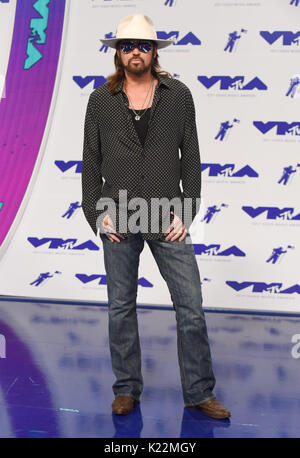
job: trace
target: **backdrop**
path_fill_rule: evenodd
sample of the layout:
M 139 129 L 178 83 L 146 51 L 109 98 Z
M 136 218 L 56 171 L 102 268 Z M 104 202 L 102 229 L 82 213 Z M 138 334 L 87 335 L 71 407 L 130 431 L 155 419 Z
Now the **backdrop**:
M 146 13 L 153 19 L 159 38 L 174 38 L 174 44 L 159 53 L 161 66 L 183 82 L 191 89 L 195 101 L 202 168 L 202 199 L 201 208 L 190 230 L 201 277 L 205 308 L 217 308 L 288 312 L 300 312 L 299 245 L 300 205 L 298 196 L 300 179 L 300 125 L 299 112 L 300 90 L 300 0 L 224 1 L 200 0 L 0 0 L 0 97 L 0 295 L 102 302 L 107 301 L 106 282 L 101 239 L 95 236 L 85 220 L 81 207 L 81 167 L 84 117 L 89 94 L 106 81 L 107 75 L 113 72 L 114 51 L 102 46 L 99 37 L 114 37 L 120 18 L 133 13 Z M 140 258 L 138 304 L 171 305 L 170 294 L 146 243 Z

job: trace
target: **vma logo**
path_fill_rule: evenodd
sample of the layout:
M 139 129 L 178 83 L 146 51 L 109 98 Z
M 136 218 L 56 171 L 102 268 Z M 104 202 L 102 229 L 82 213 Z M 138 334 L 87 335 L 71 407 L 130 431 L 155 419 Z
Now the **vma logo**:
M 219 89 L 221 90 L 246 91 L 250 91 L 256 89 L 260 91 L 264 91 L 268 89 L 267 85 L 257 77 L 254 77 L 251 81 L 246 81 L 246 78 L 243 76 L 235 76 L 235 77 L 216 75 L 210 77 L 203 75 L 199 75 L 197 78 L 200 83 L 208 90 L 219 83 Z
M 157 38 L 160 40 L 166 40 L 171 39 L 174 41 L 173 45 L 176 46 L 196 45 L 201 45 L 201 41 L 200 40 L 196 35 L 189 31 L 186 35 L 182 36 L 181 36 L 179 31 L 173 31 L 169 32 L 161 31 L 157 31 Z
M 91 282 L 96 283 L 99 285 L 107 285 L 107 280 L 106 275 L 93 274 L 89 275 L 80 273 L 76 273 L 78 274 L 75 274 L 75 277 L 84 284 L 90 284 Z M 151 287 L 155 286 L 144 277 L 142 277 L 138 279 L 138 285 L 140 286 L 147 287 Z
M 44 237 L 40 238 L 36 237 L 28 237 L 27 239 L 31 244 L 34 248 L 38 248 L 42 246 L 45 246 L 50 249 L 76 250 L 81 250 L 98 251 L 99 247 L 95 243 L 90 240 L 76 245 L 77 239 L 73 238 L 65 239 L 60 238 Z
M 300 122 L 292 122 L 290 123 L 282 121 L 269 121 L 265 122 L 261 121 L 253 121 L 253 125 L 264 135 L 268 133 L 272 130 L 272 133 L 275 133 L 275 135 L 280 136 L 286 135 L 295 136 L 300 136 Z
M 33 7 L 40 16 L 41 17 L 31 19 L 30 24 L 31 33 L 30 34 L 27 43 L 27 49 L 26 51 L 27 57 L 24 64 L 24 69 L 26 70 L 32 67 L 43 57 L 41 53 L 37 48 L 36 45 L 42 45 L 46 43 L 46 31 L 48 24 L 49 10 L 48 5 L 51 0 L 37 0 L 33 5 Z
M 294 45 L 299 46 L 300 40 L 300 31 L 293 33 L 295 32 L 287 31 L 276 31 L 272 32 L 266 31 L 260 31 L 260 34 L 263 39 L 268 42 L 270 46 L 277 42 L 277 44 L 281 44 L 284 46 L 292 46 Z
M 295 293 L 300 294 L 300 285 L 296 284 L 291 286 L 287 288 L 283 288 L 281 283 L 250 282 L 250 281 L 239 282 L 235 281 L 226 281 L 225 283 L 229 286 L 236 291 L 241 291 L 247 289 L 251 292 L 256 293 L 280 294 L 291 294 Z
M 225 256 L 245 257 L 246 255 L 243 251 L 236 246 L 235 245 L 223 250 L 224 251 L 220 250 L 221 246 L 220 244 L 212 244 L 208 245 L 202 244 L 193 244 L 195 254 L 197 255 L 218 256 L 222 256 L 227 257 Z
M 55 162 L 54 160 L 55 165 L 60 169 L 60 171 L 64 173 L 72 169 L 73 172 L 77 173 L 81 173 L 82 171 L 82 161 L 68 161 L 56 160 Z
M 103 76 L 101 75 L 87 76 L 83 77 L 78 75 L 77 76 L 73 76 L 73 81 L 82 89 L 89 85 L 92 81 L 93 83 L 93 89 L 96 89 L 106 83 L 107 79 Z
M 235 171 L 235 164 L 227 164 L 223 165 L 216 163 L 203 163 L 201 166 L 202 172 L 208 169 L 208 175 L 215 177 L 220 176 L 233 178 L 236 177 L 240 178 L 246 176 L 252 178 L 257 178 L 259 175 L 253 168 L 248 165 L 246 165 L 240 169 Z
M 282 209 L 275 207 L 259 207 L 255 208 L 250 206 L 242 206 L 243 211 L 248 214 L 252 219 L 256 218 L 261 215 L 264 215 L 266 219 L 273 220 L 300 220 L 300 213 L 294 215 L 294 208 L 286 207 Z

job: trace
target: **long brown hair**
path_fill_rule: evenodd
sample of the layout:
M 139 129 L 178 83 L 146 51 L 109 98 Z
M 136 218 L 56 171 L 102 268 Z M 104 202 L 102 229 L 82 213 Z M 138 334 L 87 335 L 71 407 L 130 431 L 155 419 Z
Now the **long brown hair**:
M 111 93 L 115 93 L 119 85 L 125 77 L 125 72 L 121 60 L 118 55 L 117 50 L 114 57 L 114 62 L 116 70 L 113 74 L 109 75 L 107 79 L 108 88 Z M 162 77 L 168 77 L 173 78 L 171 74 L 165 71 L 161 70 L 158 60 L 158 55 L 156 52 L 156 56 L 152 59 L 151 74 L 155 77 L 161 76 Z M 153 51 L 154 52 L 156 51 L 156 47 L 154 44 Z

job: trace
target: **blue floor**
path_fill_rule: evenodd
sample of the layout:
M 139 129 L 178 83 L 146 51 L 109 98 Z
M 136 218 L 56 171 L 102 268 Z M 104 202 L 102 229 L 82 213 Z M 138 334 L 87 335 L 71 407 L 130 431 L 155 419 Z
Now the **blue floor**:
M 249 438 L 268 437 L 300 437 L 300 361 L 297 344 L 292 342 L 292 337 L 300 333 L 300 316 L 281 316 L 206 312 L 206 316 L 215 373 L 217 381 L 215 394 L 232 412 L 231 420 L 214 420 L 197 411 L 184 408 L 181 389 L 177 357 L 175 316 L 172 310 L 137 309 L 143 360 L 144 389 L 139 406 L 128 416 L 116 416 L 111 413 L 113 375 L 111 368 L 108 343 L 106 306 L 75 305 L 7 300 L 1 297 L 0 305 L 0 437 L 54 437 L 69 438 L 73 437 L 176 438 L 219 437 Z

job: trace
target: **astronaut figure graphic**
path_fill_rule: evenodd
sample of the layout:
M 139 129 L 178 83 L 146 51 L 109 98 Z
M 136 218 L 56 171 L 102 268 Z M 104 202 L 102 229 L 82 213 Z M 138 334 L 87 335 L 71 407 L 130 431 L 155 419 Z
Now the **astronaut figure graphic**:
M 79 201 L 75 201 L 77 202 L 72 202 L 69 206 L 68 210 L 62 215 L 63 219 L 65 217 L 68 219 L 73 215 L 76 209 L 81 208 Z
M 233 31 L 235 32 L 229 33 L 227 43 L 224 49 L 225 53 L 227 51 L 231 53 L 236 45 L 238 39 L 240 39 L 242 35 L 239 35 L 237 31 Z M 244 29 L 241 29 L 241 32 L 239 33 L 244 33 L 248 32 Z
M 219 130 L 215 138 L 215 140 L 223 141 L 225 137 L 229 130 L 230 129 L 234 126 L 234 123 L 238 123 L 239 121 L 238 119 L 234 118 L 232 122 L 228 121 L 221 122 Z
M 220 207 L 219 208 L 215 205 L 211 206 L 207 208 L 207 211 L 205 215 L 201 221 L 207 223 L 207 224 L 211 221 L 213 217 L 216 213 L 221 211 L 221 207 L 225 207 L 229 206 L 223 203 L 222 203 Z
M 99 52 L 107 53 L 108 51 L 108 46 L 107 46 L 104 44 L 103 44 L 100 49 Z M 115 38 L 115 36 L 112 32 L 108 32 L 110 33 L 105 34 L 105 37 L 106 39 Z
M 48 272 L 40 273 L 37 279 L 30 283 L 30 285 L 38 286 L 47 279 L 50 278 L 54 277 L 54 274 L 61 274 L 61 272 L 59 271 L 55 271 L 53 275 L 50 275 L 50 272 Z
M 290 178 L 291 174 L 296 172 L 296 169 L 293 169 L 292 165 L 288 166 L 283 169 L 283 173 L 279 181 L 277 182 L 280 184 L 287 185 L 287 183 Z
M 286 250 L 283 249 L 283 247 L 274 248 L 271 255 L 266 261 L 268 263 L 270 263 L 275 264 L 284 253 L 287 253 L 288 249 L 294 249 L 294 247 L 289 245 L 288 245 Z
M 290 85 L 288 90 L 286 94 L 287 98 L 288 97 L 294 98 L 296 93 L 298 90 L 300 86 L 300 78 L 297 76 L 290 79 Z
M 44 272 L 46 273 L 41 273 L 37 279 L 30 283 L 30 285 L 33 285 L 38 286 L 44 281 L 48 278 L 50 278 L 54 276 L 49 274 L 51 273 L 49 272 Z
M 268 263 L 271 262 L 274 264 L 276 263 L 281 255 L 287 252 L 287 250 L 283 250 L 283 248 L 282 247 L 278 247 L 273 249 L 272 254 L 266 262 Z
M 164 6 L 167 6 L 172 7 L 174 4 L 175 0 L 166 0 L 164 4 Z

